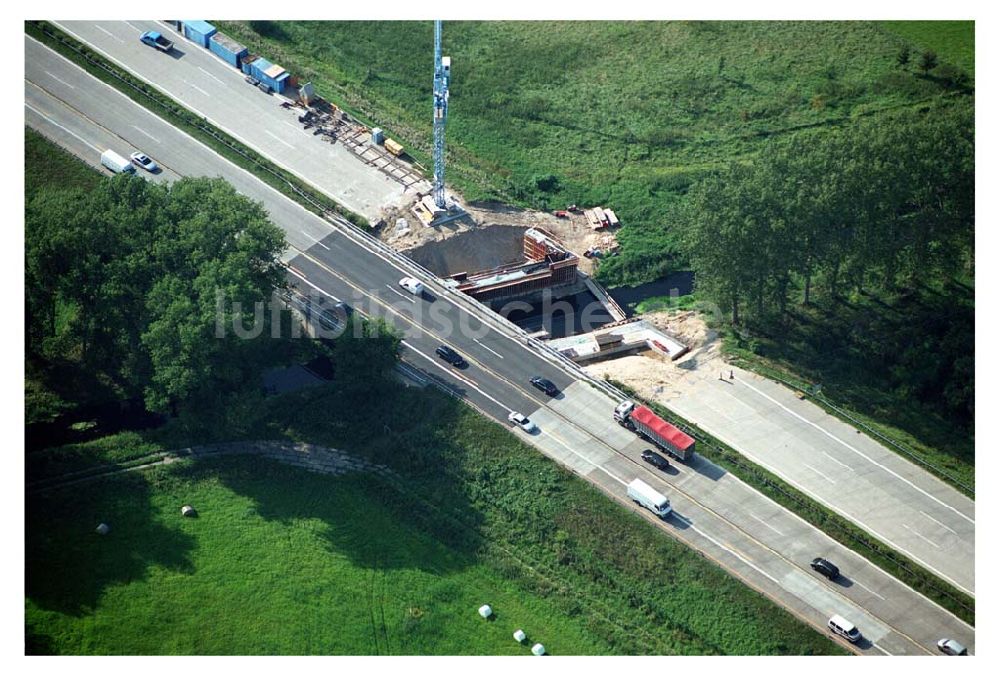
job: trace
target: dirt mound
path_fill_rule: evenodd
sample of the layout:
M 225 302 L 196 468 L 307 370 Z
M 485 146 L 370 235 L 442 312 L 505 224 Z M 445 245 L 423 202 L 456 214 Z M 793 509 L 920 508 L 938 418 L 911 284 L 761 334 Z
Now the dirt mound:
M 661 311 L 641 316 L 658 328 L 681 339 L 691 347 L 691 352 L 675 362 L 651 351 L 585 366 L 586 371 L 595 376 L 619 381 L 633 388 L 643 397 L 649 399 L 668 399 L 680 395 L 686 383 L 692 380 L 717 376 L 725 367 L 720 355 L 720 343 L 717 332 L 709 328 L 702 317 L 694 311 Z

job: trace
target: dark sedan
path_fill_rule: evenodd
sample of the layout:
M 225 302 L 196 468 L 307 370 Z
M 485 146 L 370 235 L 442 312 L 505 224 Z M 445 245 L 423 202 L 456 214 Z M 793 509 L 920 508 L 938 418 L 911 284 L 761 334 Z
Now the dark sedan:
M 836 579 L 840 574 L 838 567 L 826 559 L 817 557 L 810 564 L 811 568 L 831 580 Z
M 437 355 L 455 367 L 460 368 L 467 366 L 467 363 L 463 357 L 456 351 L 450 347 L 445 345 L 441 345 L 435 351 Z
M 556 396 L 559 392 L 558 388 L 549 380 L 541 377 L 535 376 L 530 381 L 533 386 L 551 396 Z
M 661 455 L 649 449 L 645 449 L 641 454 L 642 460 L 652 465 L 658 469 L 664 471 L 670 467 L 669 461 Z

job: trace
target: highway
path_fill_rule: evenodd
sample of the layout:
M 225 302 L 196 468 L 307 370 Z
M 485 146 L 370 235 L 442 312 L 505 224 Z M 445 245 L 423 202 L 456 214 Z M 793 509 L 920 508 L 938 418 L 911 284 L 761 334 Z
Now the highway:
M 798 399 L 792 390 L 754 373 L 733 367 L 734 380 L 720 380 L 716 370 L 688 370 L 678 395 L 663 398 L 664 404 L 784 480 L 846 518 L 969 595 L 975 595 L 975 502 L 954 488 L 810 402 Z
M 371 221 L 377 220 L 383 207 L 392 204 L 401 204 L 413 197 L 413 187 L 406 194 L 402 185 L 361 161 L 342 145 L 324 142 L 297 123 L 296 114 L 279 108 L 280 97 L 266 94 L 246 83 L 242 73 L 199 45 L 187 40 L 164 22 L 148 21 L 118 22 L 66 22 L 67 26 L 86 35 L 85 41 L 100 37 L 116 47 L 129 48 L 135 46 L 143 48 L 131 53 L 129 69 L 136 73 L 156 71 L 155 87 L 192 109 L 246 145 L 266 155 L 279 166 L 303 168 L 323 186 L 330 197 Z M 168 55 L 140 43 L 136 36 L 147 30 L 159 31 L 176 43 L 174 53 Z M 283 112 L 281 116 L 268 115 L 258 116 L 248 115 L 247 111 L 264 106 Z
M 827 617 L 836 612 L 856 622 L 866 639 L 855 649 L 868 654 L 931 654 L 939 637 L 954 637 L 974 651 L 974 629 L 720 469 L 700 458 L 667 474 L 653 471 L 638 460 L 645 443 L 612 422 L 613 398 L 527 346 L 520 337 L 429 279 L 432 295 L 419 299 L 399 290 L 396 280 L 415 271 L 341 226 L 314 215 L 33 40 L 26 38 L 26 113 L 28 124 L 93 163 L 95 149 L 105 145 L 123 153 L 140 147 L 176 176 L 220 176 L 232 182 L 240 192 L 263 203 L 292 245 L 285 256 L 292 280 L 300 287 L 341 299 L 368 315 L 384 317 L 405 334 L 403 360 L 442 383 L 484 413 L 503 422 L 511 409 L 527 413 L 542 428 L 537 435 L 516 434 L 629 507 L 622 484 L 639 476 L 671 498 L 676 514 L 664 522 L 634 508 L 641 516 L 707 556 L 748 584 L 823 631 Z M 822 555 L 838 563 L 845 576 L 831 584 L 808 569 L 808 561 Z M 468 369 L 456 370 L 433 357 L 434 347 L 447 341 L 470 361 Z M 527 386 L 528 377 L 538 374 L 553 380 L 564 393 L 551 400 Z

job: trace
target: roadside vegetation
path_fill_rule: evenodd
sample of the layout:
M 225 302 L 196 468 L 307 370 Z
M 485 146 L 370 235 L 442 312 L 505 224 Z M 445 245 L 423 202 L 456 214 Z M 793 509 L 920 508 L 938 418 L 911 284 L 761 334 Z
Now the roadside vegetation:
M 247 307 L 270 296 L 273 257 L 281 236 L 249 201 L 218 180 L 182 180 L 167 188 L 124 176 L 88 182 L 77 161 L 28 133 L 28 177 L 41 177 L 36 162 L 45 161 L 50 177 L 76 175 L 89 192 L 29 179 L 26 226 L 29 319 L 26 388 L 39 395 L 26 417 L 78 430 L 82 439 L 65 445 L 29 445 L 26 456 L 28 486 L 71 472 L 128 467 L 168 450 L 216 441 L 275 439 L 310 442 L 344 450 L 394 469 L 396 479 L 385 481 L 361 475 L 332 478 L 245 458 L 186 462 L 29 494 L 26 533 L 26 643 L 31 654 L 525 653 L 509 636 L 519 626 L 556 654 L 840 654 L 844 649 L 523 443 L 507 430 L 434 389 L 403 388 L 392 372 L 399 340 L 373 324 L 360 339 L 351 331 L 326 344 L 265 338 L 234 346 L 205 333 L 215 325 L 214 285 L 237 291 Z M 259 391 L 259 371 L 269 365 L 296 362 L 322 354 L 333 364 L 333 381 L 313 389 L 267 398 Z M 105 404 L 139 399 L 138 410 L 126 409 L 120 433 L 91 429 L 89 401 L 99 391 Z M 484 601 L 495 605 L 498 621 L 486 624 L 475 612 Z M 164 415 L 150 425 L 129 426 L 147 407 Z M 179 505 L 195 504 L 199 518 L 181 519 Z M 113 525 L 107 538 L 92 533 L 100 520 Z M 60 401 L 55 415 L 39 403 Z

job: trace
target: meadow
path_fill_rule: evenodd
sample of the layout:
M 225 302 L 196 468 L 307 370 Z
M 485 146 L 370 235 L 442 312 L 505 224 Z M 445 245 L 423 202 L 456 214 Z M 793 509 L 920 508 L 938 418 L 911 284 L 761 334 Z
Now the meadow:
M 684 264 L 677 254 L 677 234 L 666 225 L 673 205 L 693 181 L 731 161 L 752 158 L 767 140 L 817 132 L 886 110 L 921 104 L 949 91 L 946 82 L 920 75 L 915 64 L 903 70 L 895 61 L 902 46 L 911 44 L 907 33 L 872 22 L 445 22 L 442 46 L 453 62 L 448 130 L 448 183 L 470 200 L 493 199 L 545 209 L 562 209 L 569 203 L 611 205 L 622 219 L 621 254 L 604 265 L 600 277 L 611 286 L 649 281 Z M 426 166 L 430 166 L 432 51 L 432 22 L 218 22 L 219 28 L 317 86 L 319 93 L 385 130 Z M 962 59 L 960 50 L 940 50 L 939 60 Z

